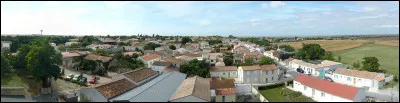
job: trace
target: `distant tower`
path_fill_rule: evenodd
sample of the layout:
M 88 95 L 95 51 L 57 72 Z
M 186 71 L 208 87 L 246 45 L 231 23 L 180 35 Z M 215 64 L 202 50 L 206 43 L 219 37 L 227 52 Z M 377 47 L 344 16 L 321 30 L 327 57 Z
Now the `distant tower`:
M 42 35 L 43 31 L 43 30 L 40 30 L 41 34 L 42 36 L 43 34 Z
M 278 47 L 277 51 L 280 51 L 279 47 L 279 43 L 278 45 Z

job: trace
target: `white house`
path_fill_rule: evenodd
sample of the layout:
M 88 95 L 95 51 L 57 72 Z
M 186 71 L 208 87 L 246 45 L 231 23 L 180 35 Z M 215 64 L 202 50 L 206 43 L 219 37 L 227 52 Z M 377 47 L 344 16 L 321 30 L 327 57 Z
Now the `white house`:
M 202 51 L 203 54 L 210 53 L 211 53 L 213 49 L 208 47 L 207 48 L 203 48 Z
M 178 59 L 171 57 L 166 57 L 168 58 L 164 58 L 160 59 L 160 61 L 167 62 L 171 64 L 173 66 L 177 67 L 179 69 L 181 65 L 185 63 L 186 62 L 180 59 Z
M 88 46 L 85 48 L 89 48 L 93 50 L 102 49 L 108 49 L 117 48 L 117 46 L 116 45 L 104 44 L 92 44 Z
M 211 80 L 197 76 L 193 76 L 195 77 L 192 77 L 185 79 L 179 87 L 178 89 L 170 99 L 170 102 L 210 102 L 211 100 L 210 81 Z
M 203 54 L 202 57 L 204 59 L 212 65 L 214 65 L 219 61 L 223 61 L 223 54 L 221 53 L 206 53 L 208 54 Z
M 279 59 L 279 54 L 280 56 L 279 51 L 273 50 L 269 50 L 271 51 L 266 51 L 263 53 L 264 55 L 265 56 L 273 59 L 278 61 Z
M 265 51 L 264 50 L 264 47 L 260 46 L 256 46 L 254 47 L 256 51 L 261 52 Z
M 144 55 L 141 59 L 145 65 L 147 65 L 148 68 L 150 68 L 155 61 L 159 61 L 161 58 L 161 56 L 157 54 L 146 54 L 148 55 Z
M 212 66 L 211 65 L 210 70 L 211 77 L 216 77 L 231 78 L 237 78 L 238 76 L 237 71 L 238 73 L 238 68 L 235 66 Z
M 200 42 L 201 49 L 206 48 L 204 47 L 209 47 L 209 42 L 205 41 L 201 41 L 203 42 Z
M 135 51 L 136 49 L 136 47 L 132 46 L 122 46 L 122 48 L 126 51 Z
M 310 97 L 314 100 L 318 102 L 366 102 L 365 89 L 341 84 L 333 82 L 330 82 L 326 80 L 315 78 L 301 74 L 300 74 L 294 79 L 293 84 L 293 89 L 300 92 L 304 95 L 308 97 Z
M 152 64 L 151 69 L 160 73 L 166 68 L 171 65 L 171 63 L 162 61 L 156 61 Z
M 240 66 L 238 69 L 238 73 L 239 83 L 244 83 L 246 84 L 251 83 L 249 84 L 256 83 L 254 84 L 261 83 L 274 83 L 278 81 L 279 73 L 280 71 L 278 67 L 274 64 L 270 65 L 262 65 L 244 66 Z
M 301 60 L 295 59 L 293 59 L 293 60 L 289 62 L 289 67 L 293 69 L 301 68 L 304 72 L 304 74 L 310 74 L 314 76 L 319 76 L 324 77 L 325 75 L 325 71 L 323 70 L 332 69 L 341 68 L 345 66 L 341 63 L 327 60 L 319 61 L 315 61 L 315 63 L 311 63 L 305 62 Z
M 10 41 L 1 41 L 1 48 L 2 50 L 9 49 L 10 49 L 12 42 Z
M 82 56 L 80 54 L 76 53 L 71 53 L 65 52 L 63 53 L 62 54 L 62 66 L 68 68 L 72 68 L 70 69 L 75 68 L 73 67 L 79 63 L 76 61 L 74 62 L 73 56 L 74 57 Z
M 332 78 L 334 82 L 344 84 L 353 86 L 358 87 L 369 87 L 369 91 L 376 91 L 385 84 L 384 78 L 384 74 L 383 73 L 379 73 L 364 71 L 354 70 L 342 68 L 337 68 L 333 73 L 333 77 L 330 78 Z

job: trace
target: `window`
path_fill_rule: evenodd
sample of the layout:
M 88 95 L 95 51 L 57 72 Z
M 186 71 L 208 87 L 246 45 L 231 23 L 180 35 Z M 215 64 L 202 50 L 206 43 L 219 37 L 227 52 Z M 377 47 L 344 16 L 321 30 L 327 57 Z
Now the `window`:
M 304 86 L 304 90 L 308 89 L 306 88 L 308 87 Z
M 321 92 L 321 97 L 324 97 L 325 95 L 325 93 Z
M 312 95 L 315 95 L 315 89 L 312 89 Z
M 351 78 L 349 77 L 347 77 L 347 81 L 351 81 Z
M 270 71 L 272 72 L 273 75 L 275 70 Z
M 225 75 L 225 73 L 222 74 Z
M 361 81 L 361 79 L 358 79 L 359 84 Z
M 338 75 L 334 75 L 334 76 L 337 80 L 338 76 Z
M 272 80 L 273 82 L 274 78 L 273 76 L 271 80 Z

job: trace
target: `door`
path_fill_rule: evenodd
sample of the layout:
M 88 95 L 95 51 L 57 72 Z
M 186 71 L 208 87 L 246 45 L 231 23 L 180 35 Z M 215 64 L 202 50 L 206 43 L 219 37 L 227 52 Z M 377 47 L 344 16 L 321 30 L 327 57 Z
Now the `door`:
M 268 83 L 268 78 L 266 78 L 266 83 Z
M 356 82 L 356 78 L 353 78 L 353 84 L 354 86 Z
M 225 102 L 225 96 L 222 96 L 222 102 Z

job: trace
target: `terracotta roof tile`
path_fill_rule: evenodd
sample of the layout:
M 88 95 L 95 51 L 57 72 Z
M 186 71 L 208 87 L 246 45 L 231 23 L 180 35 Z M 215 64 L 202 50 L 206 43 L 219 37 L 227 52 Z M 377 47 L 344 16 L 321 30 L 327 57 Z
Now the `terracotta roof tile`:
M 215 79 L 211 79 L 210 84 L 210 88 L 212 89 L 216 89 L 231 88 L 235 88 L 234 81 L 235 80 L 228 80 L 224 79 L 226 80 Z
M 173 66 L 169 66 L 165 68 L 164 67 L 163 71 L 171 72 L 175 71 L 179 71 L 179 69 Z
M 167 66 L 171 64 L 169 62 L 157 61 L 156 61 L 152 64 L 155 66 Z
M 121 79 L 119 80 L 118 80 L 102 85 L 95 88 L 98 91 L 106 98 L 109 99 L 123 93 L 132 88 L 136 87 L 137 86 L 128 80 L 126 79 Z
M 145 79 L 158 74 L 158 72 L 151 70 L 153 69 L 147 68 L 143 68 L 145 69 L 141 69 L 132 71 L 125 73 L 122 74 L 124 75 L 130 79 L 137 83 L 142 81 L 145 80 Z
M 216 90 L 215 93 L 216 91 L 216 95 L 224 95 L 235 94 L 236 93 L 234 88 L 230 88 L 228 89 Z
M 160 57 L 160 55 L 158 54 L 150 54 L 143 56 L 143 59 L 147 61 L 155 59 Z
M 174 58 L 172 57 L 168 57 L 163 59 L 164 60 L 171 63 L 178 64 L 182 64 L 185 62 L 183 60 Z
M 374 78 L 379 75 L 377 74 L 379 73 L 364 71 L 362 71 L 350 69 L 341 68 L 337 68 L 334 72 L 334 73 L 339 74 L 350 76 L 355 77 L 370 79 Z
M 185 79 L 179 87 L 178 89 L 171 98 L 170 100 L 174 100 L 188 96 L 194 96 L 202 99 L 206 101 L 211 101 L 211 97 L 210 84 L 209 85 L 210 81 L 208 79 L 197 76 L 196 76 L 194 77 L 193 77 Z
M 127 55 L 131 55 L 136 54 L 141 55 L 141 53 L 139 52 L 123 52 L 123 55 L 126 56 Z
M 262 68 L 258 65 L 254 65 L 250 66 L 241 66 L 243 70 L 260 70 Z
M 80 54 L 76 53 L 63 53 L 62 56 L 62 58 L 67 58 L 71 57 L 82 56 Z
M 279 68 L 274 64 L 270 64 L 272 65 L 262 65 L 260 66 L 261 70 L 275 70 Z
M 94 61 L 99 60 L 103 62 L 107 62 L 113 59 L 110 57 L 96 55 L 90 54 L 91 55 L 87 55 L 84 59 L 89 60 L 93 60 Z
M 331 82 L 324 80 L 316 78 L 310 77 L 312 76 L 308 76 L 301 74 L 299 74 L 295 79 L 295 81 L 299 82 L 302 84 L 320 91 L 326 92 L 333 95 L 348 99 L 353 100 L 357 93 L 359 89 L 355 87 L 342 84 Z
M 211 66 L 210 69 L 212 71 L 237 71 L 238 68 L 235 66 Z

